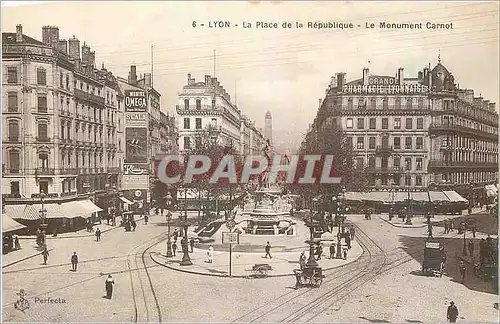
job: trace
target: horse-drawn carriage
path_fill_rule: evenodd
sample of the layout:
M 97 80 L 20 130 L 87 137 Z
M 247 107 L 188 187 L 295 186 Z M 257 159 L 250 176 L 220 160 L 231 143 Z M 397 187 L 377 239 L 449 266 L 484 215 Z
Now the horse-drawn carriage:
M 425 242 L 424 253 L 424 257 L 422 265 L 422 273 L 426 275 L 436 275 L 443 276 L 446 258 L 443 243 L 436 241 L 429 240 Z
M 321 286 L 324 276 L 322 272 L 322 268 L 318 267 L 305 267 L 301 270 L 295 269 L 294 272 L 297 282 L 297 288 L 305 286 L 313 287 L 317 287 Z

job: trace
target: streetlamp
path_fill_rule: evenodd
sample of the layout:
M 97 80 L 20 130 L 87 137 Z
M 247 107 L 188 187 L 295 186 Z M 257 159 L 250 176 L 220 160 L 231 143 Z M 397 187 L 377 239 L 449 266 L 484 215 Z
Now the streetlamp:
M 114 226 L 116 225 L 117 207 L 117 190 L 116 186 L 114 186 L 112 187 L 113 199 L 113 205 L 112 222 L 112 226 Z
M 336 198 L 338 197 L 332 197 L 333 204 L 335 209 L 335 218 L 337 219 L 338 225 L 337 241 L 336 256 L 337 260 L 342 258 L 341 248 L 342 250 L 341 239 L 341 222 L 342 224 L 341 218 L 340 207 L 340 201 Z
M 168 229 L 167 249 L 167 252 L 166 257 L 170 258 L 171 257 L 173 256 L 171 244 L 170 233 L 170 225 L 172 214 L 170 210 L 170 207 L 172 198 L 170 193 L 169 192 L 166 198 L 166 204 L 168 208 L 166 216 L 166 218 Z
M 184 212 L 184 216 L 180 215 L 179 218 L 181 222 L 181 225 L 184 231 L 184 236 L 181 240 L 181 244 L 183 253 L 183 257 L 181 262 L 180 263 L 181 266 L 185 266 L 192 265 L 192 263 L 189 256 L 188 245 L 189 245 L 187 232 L 189 227 L 189 223 L 187 221 L 187 192 L 186 187 L 184 193 L 185 193 Z
M 463 256 L 467 256 L 466 238 L 466 224 L 464 220 L 462 231 L 463 229 L 463 249 L 462 254 Z M 472 258 L 472 255 L 471 256 Z
M 308 260 L 306 264 L 306 267 L 311 268 L 317 267 L 318 265 L 314 256 L 314 243 L 313 241 L 314 237 L 314 233 L 313 216 L 311 212 L 308 218 L 308 223 L 310 231 L 310 235 L 309 248 L 310 248 L 309 252 L 309 256 Z
M 408 191 L 408 197 L 409 207 L 407 212 L 405 224 L 408 225 L 412 225 L 412 220 L 411 222 L 412 214 L 412 200 L 410 196 L 410 191 Z
M 40 245 L 42 246 L 45 244 L 46 240 L 46 232 L 45 232 L 47 227 L 46 220 L 46 215 L 47 211 L 44 207 L 44 201 L 46 197 L 46 195 L 44 191 L 41 191 L 40 196 L 41 204 L 40 215 L 41 219 L 40 230 L 42 235 L 41 236 L 42 240 Z

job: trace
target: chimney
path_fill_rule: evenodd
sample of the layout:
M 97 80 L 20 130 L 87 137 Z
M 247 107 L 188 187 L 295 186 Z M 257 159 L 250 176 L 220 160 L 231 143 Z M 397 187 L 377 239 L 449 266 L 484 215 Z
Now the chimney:
M 151 77 L 151 73 L 145 73 L 144 76 L 144 83 L 146 87 L 150 87 L 152 86 L 151 81 L 152 80 Z
M 89 61 L 90 52 L 90 48 L 89 46 L 85 44 L 85 41 L 81 48 L 82 59 L 82 63 L 86 64 L 86 65 L 90 64 Z
M 368 68 L 364 68 L 363 71 L 363 85 L 369 85 L 369 70 Z
M 495 103 L 489 103 L 488 105 L 488 109 L 493 112 L 495 111 L 496 105 Z
M 91 51 L 89 54 L 89 66 L 90 64 L 93 68 L 95 65 L 95 51 Z
M 319 98 L 319 108 L 321 108 L 322 102 L 322 98 Z
M 483 103 L 483 109 L 487 110 L 489 106 L 489 100 L 484 100 Z
M 24 41 L 23 40 L 22 25 L 20 24 L 19 23 L 16 27 L 16 43 L 20 43 Z
M 76 60 L 80 59 L 80 42 L 73 34 L 73 37 L 68 40 L 69 54 L 70 57 Z
M 403 85 L 404 83 L 404 68 L 398 68 L 398 83 L 399 85 Z
M 338 91 L 342 91 L 342 89 L 344 85 L 345 77 L 345 73 L 337 73 L 337 85 Z
M 431 91 L 432 89 L 433 82 L 432 77 L 432 71 L 429 70 L 428 77 L 428 86 Z
M 332 88 L 337 86 L 337 78 L 336 76 L 332 76 L 331 79 L 330 85 Z
M 53 47 L 58 48 L 59 42 L 59 30 L 57 26 L 43 26 L 42 29 L 42 42 L 47 45 Z
M 211 76 L 209 75 L 205 75 L 205 85 L 211 85 Z
M 194 85 L 195 83 L 195 78 L 192 78 L 190 73 L 189 75 L 188 73 L 188 85 Z
M 137 82 L 136 66 L 134 65 L 133 64 L 130 68 L 129 76 L 128 78 L 128 82 L 133 85 L 135 85 Z
M 420 71 L 418 73 L 418 79 L 421 80 L 423 79 L 423 73 L 424 72 Z
M 59 51 L 64 52 L 62 53 L 68 54 L 68 42 L 66 40 L 62 39 L 60 40 L 59 41 L 59 45 L 58 47 Z

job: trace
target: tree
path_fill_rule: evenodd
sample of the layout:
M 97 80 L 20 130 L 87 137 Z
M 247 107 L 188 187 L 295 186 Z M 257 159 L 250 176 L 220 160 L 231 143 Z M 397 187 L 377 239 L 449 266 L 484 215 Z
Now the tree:
M 320 195 L 326 195 L 327 197 L 336 196 L 344 186 L 348 191 L 364 190 L 367 186 L 366 177 L 363 169 L 355 167 L 353 149 L 347 141 L 345 134 L 340 128 L 335 125 L 328 125 L 319 129 L 314 129 L 307 134 L 300 148 L 299 153 L 300 158 L 298 164 L 295 179 L 295 183 L 291 186 L 291 190 L 298 194 L 302 195 L 306 201 L 310 201 L 314 197 Z M 325 155 L 334 155 L 334 161 L 332 169 L 335 177 L 341 177 L 341 183 L 337 184 L 324 184 L 319 181 L 325 162 Z M 306 161 L 303 159 L 304 155 L 322 155 L 321 160 L 314 165 L 313 177 L 318 180 L 312 184 L 299 184 L 298 179 L 304 176 L 306 168 Z

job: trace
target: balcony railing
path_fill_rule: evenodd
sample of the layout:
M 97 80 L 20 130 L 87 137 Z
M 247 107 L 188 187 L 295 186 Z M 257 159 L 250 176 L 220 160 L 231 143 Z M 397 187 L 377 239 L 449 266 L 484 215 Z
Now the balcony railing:
M 478 162 L 450 161 L 432 160 L 430 161 L 429 162 L 429 168 L 473 168 L 482 169 L 486 168 L 490 169 L 494 169 L 498 168 L 498 163 L 482 162 Z
M 54 175 L 55 173 L 55 169 L 53 168 L 39 168 L 35 169 L 35 174 L 40 175 Z
M 120 168 L 114 167 L 112 168 L 108 168 L 108 173 L 120 173 Z
M 369 173 L 401 173 L 403 172 L 403 168 L 399 167 L 367 167 L 366 171 Z
M 36 142 L 41 142 L 45 143 L 50 142 L 50 138 L 46 137 L 36 137 Z
M 18 136 L 10 136 L 6 138 L 5 137 L 4 142 L 9 142 L 16 143 L 20 142 L 20 140 Z
M 65 169 L 60 169 L 60 174 L 69 175 L 77 174 L 77 169 L 75 168 L 67 168 Z
M 96 96 L 92 94 L 90 94 L 78 89 L 74 89 L 75 98 L 85 100 L 92 103 L 99 105 L 104 105 L 105 103 L 105 99 L 101 97 Z
M 429 126 L 429 132 L 458 132 L 465 133 L 470 135 L 488 138 L 495 139 L 498 137 L 498 134 L 489 133 L 479 130 L 459 125 L 450 125 L 446 124 L 434 123 Z
M 389 154 L 389 155 L 393 153 L 393 151 L 394 151 L 392 146 L 377 146 L 376 150 L 376 154 Z
M 75 191 L 73 192 L 64 192 L 60 194 L 61 196 L 62 197 L 73 196 L 77 195 L 77 192 Z

